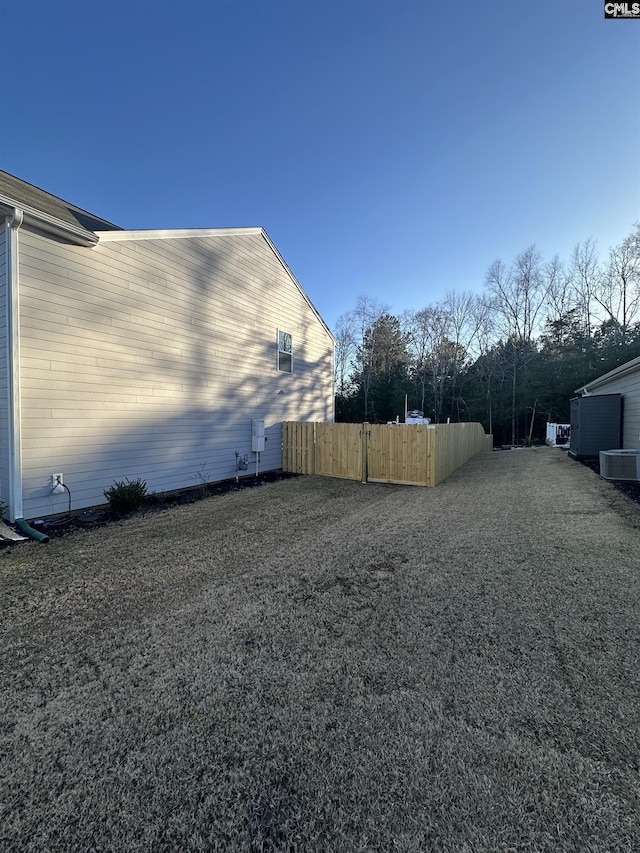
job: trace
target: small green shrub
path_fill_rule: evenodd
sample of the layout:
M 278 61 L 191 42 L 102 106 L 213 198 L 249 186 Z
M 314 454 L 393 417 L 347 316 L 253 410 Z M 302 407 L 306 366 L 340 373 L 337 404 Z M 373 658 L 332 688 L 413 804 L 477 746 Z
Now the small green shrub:
M 140 508 L 147 495 L 147 483 L 139 478 L 135 480 L 127 479 L 123 481 L 114 481 L 114 484 L 103 492 L 109 502 L 112 509 L 119 514 L 125 514 L 131 512 Z
M 6 514 L 8 511 L 9 507 L 7 504 L 0 500 L 0 519 L 3 519 Z

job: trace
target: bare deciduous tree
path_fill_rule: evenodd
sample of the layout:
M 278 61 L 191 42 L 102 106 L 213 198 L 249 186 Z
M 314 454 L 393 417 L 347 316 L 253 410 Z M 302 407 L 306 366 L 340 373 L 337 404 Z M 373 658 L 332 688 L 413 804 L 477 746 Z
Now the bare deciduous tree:
M 531 344 L 542 327 L 550 282 L 543 275 L 542 256 L 533 244 L 518 255 L 509 268 L 500 260 L 494 261 L 487 272 L 485 283 L 489 294 L 489 305 L 495 313 L 498 327 L 503 333 L 506 346 L 511 356 L 510 368 L 512 388 L 511 425 L 512 443 L 516 443 L 516 399 L 519 374 L 526 368 L 525 356 L 532 354 Z
M 438 421 L 441 396 L 438 392 L 439 379 L 447 372 L 442 362 L 445 350 L 444 346 L 449 334 L 450 319 L 441 305 L 430 305 L 418 311 L 406 314 L 404 318 L 404 327 L 408 342 L 408 350 L 412 360 L 411 371 L 420 393 L 420 410 L 429 412 L 429 416 Z M 433 406 L 427 408 L 427 388 L 431 389 Z
M 599 286 L 594 293 L 594 298 L 605 313 L 605 318 L 613 322 L 619 330 L 619 343 L 625 345 L 629 327 L 637 318 L 640 311 L 640 223 L 633 232 L 620 245 L 610 249 L 608 263 L 599 281 Z
M 356 371 L 359 375 L 363 393 L 364 413 L 364 418 L 368 418 L 369 408 L 369 396 L 374 375 L 374 367 L 376 356 L 376 330 L 378 326 L 378 322 L 382 316 L 389 313 L 389 307 L 366 295 L 360 295 L 357 300 L 355 310 L 351 312 L 356 345 L 355 364 Z
M 579 309 L 581 320 L 586 334 L 589 338 L 592 334 L 594 321 L 593 312 L 595 294 L 598 290 L 601 277 L 601 272 L 596 241 L 592 238 L 588 238 L 585 242 L 576 244 L 572 253 L 569 266 L 569 279 L 575 305 Z
M 572 282 L 571 273 L 565 267 L 557 253 L 551 260 L 544 265 L 542 274 L 546 282 L 547 297 L 546 314 L 547 324 L 560 321 L 570 312 L 576 308 L 576 300 Z
M 351 378 L 354 358 L 356 354 L 356 339 L 354 319 L 351 312 L 339 315 L 334 332 L 336 340 L 335 367 L 335 379 L 336 393 L 344 397 L 350 392 L 352 384 Z

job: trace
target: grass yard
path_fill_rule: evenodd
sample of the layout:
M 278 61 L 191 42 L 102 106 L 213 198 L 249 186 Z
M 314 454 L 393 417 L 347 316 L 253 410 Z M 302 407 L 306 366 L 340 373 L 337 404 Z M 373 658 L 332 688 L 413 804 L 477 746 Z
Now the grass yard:
M 56 539 L 47 545 L 30 543 L 0 552 L 0 792 L 0 849 L 8 851 L 386 851 L 518 851 L 640 851 L 640 511 L 621 494 L 559 450 L 544 448 L 478 456 L 434 490 L 307 477 L 291 479 Z

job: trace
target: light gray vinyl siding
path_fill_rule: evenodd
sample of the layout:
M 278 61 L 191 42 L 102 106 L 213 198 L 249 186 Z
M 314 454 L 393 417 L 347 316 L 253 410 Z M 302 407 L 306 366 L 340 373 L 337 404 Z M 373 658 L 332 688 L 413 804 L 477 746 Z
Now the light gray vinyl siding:
M 114 480 L 142 477 L 152 492 L 197 485 L 202 477 L 214 481 L 236 476 L 235 452 L 249 455 L 249 475 L 255 471 L 256 455 L 251 452 L 251 418 L 264 418 L 268 443 L 259 460 L 260 471 L 281 468 L 281 420 L 333 420 L 333 339 L 261 233 L 104 242 L 91 249 L 69 246 L 27 231 L 21 234 L 21 366 L 23 471 L 26 518 L 65 510 L 68 495 L 50 496 L 49 475 L 62 471 L 76 508 L 104 502 L 103 492 Z M 276 371 L 277 328 L 292 333 L 294 358 L 292 375 Z
M 4 225 L 0 230 L 0 498 L 5 504 L 9 504 L 9 476 L 8 419 L 9 407 L 8 392 L 7 314 L 8 261 L 7 240 L 7 229 Z
M 623 449 L 640 449 L 640 369 L 619 376 L 601 384 L 593 391 L 593 395 L 619 393 L 623 395 L 622 413 L 623 423 Z

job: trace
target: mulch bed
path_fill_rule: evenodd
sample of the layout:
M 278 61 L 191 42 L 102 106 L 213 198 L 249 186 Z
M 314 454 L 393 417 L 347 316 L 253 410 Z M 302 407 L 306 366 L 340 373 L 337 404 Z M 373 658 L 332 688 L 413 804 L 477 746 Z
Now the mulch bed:
M 623 493 L 628 499 L 639 505 L 640 505 L 640 483 L 633 481 L 608 481 L 619 491 Z M 581 460 L 584 465 L 592 470 L 599 476 L 600 474 L 600 467 L 598 458 Z
M 195 503 L 209 497 L 258 487 L 296 476 L 297 475 L 279 470 L 240 478 L 236 482 L 235 478 L 227 480 L 191 487 L 167 493 L 157 493 L 148 495 L 143 506 L 140 510 L 130 513 L 125 517 L 139 516 L 174 509 L 179 506 Z M 102 527 L 122 520 L 123 515 L 114 511 L 107 506 L 101 506 L 71 512 L 32 521 L 30 526 L 52 538 L 62 537 L 80 529 L 90 529 Z M 4 545 L 14 544 L 7 541 Z

